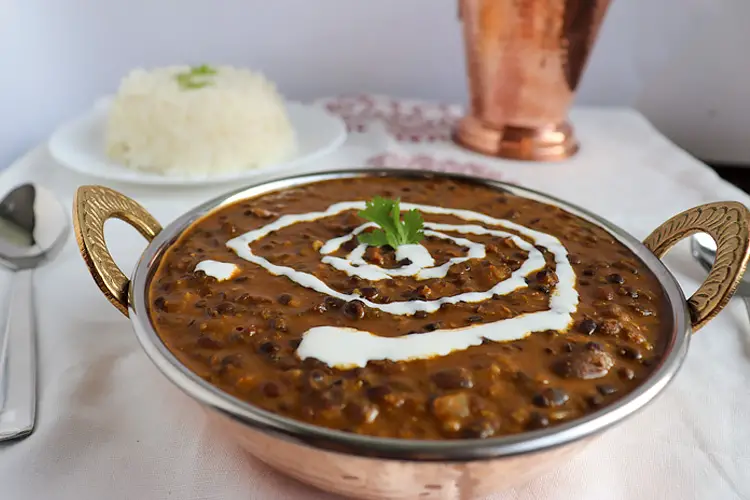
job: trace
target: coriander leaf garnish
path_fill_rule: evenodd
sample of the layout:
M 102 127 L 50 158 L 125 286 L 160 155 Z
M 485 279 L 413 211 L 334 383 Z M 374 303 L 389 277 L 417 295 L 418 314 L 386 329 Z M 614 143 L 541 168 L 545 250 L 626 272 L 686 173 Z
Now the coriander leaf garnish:
M 408 211 L 403 215 L 404 223 L 404 227 L 406 232 L 405 237 L 406 241 L 413 243 L 420 243 L 424 237 L 423 228 L 424 222 L 421 215 L 417 210 L 413 209 L 413 210 Z
M 191 73 L 195 75 L 213 75 L 218 72 L 213 68 L 208 65 L 204 64 L 203 65 L 191 68 Z
M 366 208 L 357 214 L 364 219 L 377 224 L 380 228 L 370 232 L 357 235 L 359 242 L 373 246 L 383 246 L 388 245 L 395 249 L 402 245 L 419 243 L 424 238 L 423 227 L 424 222 L 421 215 L 417 210 L 413 209 L 406 212 L 401 221 L 400 199 L 392 200 L 381 197 L 376 197 L 366 203 Z
M 360 243 L 363 243 L 368 245 L 377 247 L 381 246 L 385 246 L 389 244 L 385 232 L 381 230 L 374 230 L 374 231 L 358 235 L 358 239 Z
M 198 89 L 212 84 L 213 82 L 205 78 L 217 74 L 217 70 L 205 64 L 199 66 L 191 67 L 189 71 L 180 73 L 174 76 L 182 89 Z

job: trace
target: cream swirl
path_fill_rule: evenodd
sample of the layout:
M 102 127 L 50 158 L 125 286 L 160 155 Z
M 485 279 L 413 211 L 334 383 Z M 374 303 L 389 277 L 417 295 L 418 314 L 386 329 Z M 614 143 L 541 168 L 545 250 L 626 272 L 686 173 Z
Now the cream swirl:
M 203 271 L 208 276 L 213 277 L 219 281 L 223 281 L 229 279 L 239 270 L 234 264 L 221 262 L 213 260 L 204 260 L 197 264 L 194 271 Z
M 471 235 L 488 235 L 509 238 L 521 249 L 529 253 L 527 258 L 511 276 L 484 291 L 465 292 L 432 300 L 417 300 L 377 303 L 355 294 L 345 294 L 335 290 L 313 274 L 274 264 L 252 252 L 250 245 L 271 233 L 300 222 L 308 222 L 332 216 L 348 210 L 362 210 L 365 202 L 338 202 L 324 211 L 285 215 L 273 222 L 228 241 L 227 246 L 243 259 L 262 267 L 272 274 L 286 277 L 303 287 L 346 301 L 360 300 L 368 307 L 395 315 L 412 315 L 419 311 L 436 312 L 442 304 L 475 303 L 490 299 L 495 295 L 504 295 L 526 286 L 526 276 L 545 267 L 544 255 L 535 247 L 545 247 L 554 257 L 558 282 L 550 296 L 549 310 L 523 314 L 513 318 L 456 329 L 446 329 L 397 337 L 381 337 L 365 331 L 333 326 L 313 327 L 305 333 L 296 353 L 302 358 L 313 357 L 332 366 L 344 367 L 363 366 L 369 361 L 385 359 L 397 361 L 434 357 L 480 344 L 484 338 L 494 341 L 508 341 L 522 338 L 535 331 L 568 329 L 578 304 L 578 295 L 575 289 L 575 274 L 567 256 L 567 250 L 557 238 L 507 220 L 494 218 L 474 211 L 407 203 L 401 203 L 401 211 L 416 209 L 423 213 L 450 215 L 474 224 L 451 224 L 425 223 L 425 235 L 450 240 L 467 250 L 464 256 L 453 258 L 439 267 L 422 245 L 409 245 L 402 252 L 412 263 L 397 269 L 386 269 L 364 261 L 366 245 L 360 244 L 344 258 L 329 255 L 373 224 L 363 224 L 349 234 L 329 240 L 320 249 L 322 261 L 345 273 L 373 281 L 399 276 L 412 276 L 420 280 L 444 277 L 452 265 L 486 257 L 485 245 L 467 239 L 448 235 L 440 231 Z M 507 229 L 515 233 L 485 227 L 476 223 Z M 519 235 L 534 241 L 534 246 Z

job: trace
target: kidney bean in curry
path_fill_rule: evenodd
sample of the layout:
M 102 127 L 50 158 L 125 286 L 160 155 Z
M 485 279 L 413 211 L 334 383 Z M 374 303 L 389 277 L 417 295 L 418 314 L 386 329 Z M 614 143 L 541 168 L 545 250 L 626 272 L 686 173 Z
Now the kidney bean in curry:
M 669 312 L 658 281 L 637 257 L 602 229 L 559 208 L 470 182 L 442 179 L 362 178 L 329 180 L 270 193 L 220 208 L 188 228 L 164 255 L 150 283 L 151 322 L 165 345 L 186 367 L 220 389 L 263 409 L 313 424 L 366 435 L 418 439 L 485 438 L 547 427 L 586 415 L 634 390 L 648 375 L 664 350 L 660 316 Z M 306 330 L 321 325 L 349 326 L 387 337 L 495 321 L 546 309 L 557 279 L 554 259 L 545 251 L 546 267 L 527 276 L 528 286 L 483 302 L 445 305 L 435 312 L 398 316 L 321 294 L 247 261 L 224 245 L 229 239 L 272 222 L 283 215 L 320 211 L 339 201 L 366 201 L 377 195 L 409 202 L 472 210 L 554 235 L 565 245 L 575 274 L 579 303 L 568 331 L 539 331 L 517 341 L 484 343 L 448 355 L 403 362 L 371 361 L 363 368 L 335 369 L 313 358 L 301 360 L 295 352 Z M 452 266 L 445 278 L 421 280 L 410 277 L 368 282 L 321 263 L 320 247 L 326 240 L 346 234 L 364 222 L 353 209 L 331 217 L 285 227 L 252 244 L 252 251 L 271 262 L 312 273 L 337 291 L 358 294 L 377 303 L 440 297 L 489 288 L 517 270 L 527 255 L 508 239 L 473 234 L 472 240 L 486 244 L 487 256 Z M 439 265 L 465 251 L 452 241 L 427 238 L 423 243 Z M 235 264 L 240 270 L 223 282 L 193 269 L 205 259 Z M 399 267 L 391 247 L 369 247 L 365 259 L 385 267 Z M 426 221 L 456 223 L 455 216 L 423 214 Z M 357 244 L 353 240 L 336 253 L 343 257 Z

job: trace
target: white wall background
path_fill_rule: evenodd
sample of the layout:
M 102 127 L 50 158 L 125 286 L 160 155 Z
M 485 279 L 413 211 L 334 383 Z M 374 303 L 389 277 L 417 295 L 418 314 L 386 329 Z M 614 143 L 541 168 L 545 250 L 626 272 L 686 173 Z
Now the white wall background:
M 123 74 L 133 67 L 178 63 L 223 62 L 262 69 L 288 97 L 303 99 L 343 93 L 373 92 L 454 102 L 466 102 L 463 50 L 455 0 L 0 0 L 0 166 L 8 163 L 45 137 L 62 121 L 85 109 L 99 95 L 112 92 Z M 716 160 L 750 162 L 750 145 L 744 141 L 750 122 L 750 31 L 746 28 L 750 13 L 749 0 L 614 0 L 581 88 L 578 103 L 604 105 L 637 105 L 667 134 L 700 157 Z

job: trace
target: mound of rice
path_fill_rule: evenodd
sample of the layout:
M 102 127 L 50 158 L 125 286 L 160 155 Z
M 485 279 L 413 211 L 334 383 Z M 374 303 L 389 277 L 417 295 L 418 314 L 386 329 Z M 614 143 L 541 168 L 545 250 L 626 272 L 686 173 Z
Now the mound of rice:
M 150 70 L 135 69 L 123 80 L 110 109 L 106 134 L 106 151 L 110 158 L 131 168 L 168 175 L 199 176 L 248 170 L 281 161 L 293 154 L 296 141 L 283 101 L 274 84 L 259 74 L 229 66 L 207 67 L 172 66 Z

